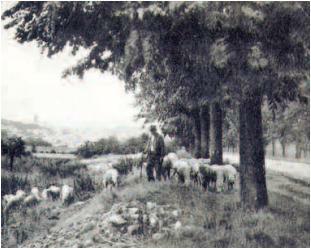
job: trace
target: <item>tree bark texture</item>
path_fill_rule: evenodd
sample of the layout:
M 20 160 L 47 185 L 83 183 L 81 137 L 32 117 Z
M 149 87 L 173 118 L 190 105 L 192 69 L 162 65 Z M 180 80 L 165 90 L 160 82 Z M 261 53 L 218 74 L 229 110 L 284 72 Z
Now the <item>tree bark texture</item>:
M 241 198 L 242 206 L 248 209 L 255 210 L 263 207 L 268 204 L 268 197 L 266 184 L 265 169 L 264 147 L 262 125 L 261 102 L 261 97 L 255 97 L 246 101 L 241 101 L 239 109 L 240 122 L 240 174 Z
M 210 138 L 211 138 L 210 149 L 211 164 L 219 164 L 219 165 L 223 164 L 223 159 L 222 136 L 222 126 L 223 120 L 222 109 L 219 103 L 216 102 L 211 105 L 211 126 L 210 131 L 211 129 Z

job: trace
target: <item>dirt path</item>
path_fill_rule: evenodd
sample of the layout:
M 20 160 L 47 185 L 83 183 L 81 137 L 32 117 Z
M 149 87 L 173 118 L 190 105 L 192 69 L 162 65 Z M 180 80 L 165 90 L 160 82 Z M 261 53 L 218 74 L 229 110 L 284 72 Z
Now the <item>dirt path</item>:
M 298 162 L 294 162 L 283 160 L 266 159 L 266 168 L 268 171 L 274 171 L 284 176 L 302 180 L 307 182 L 310 183 L 310 164 Z M 236 153 L 231 153 L 225 152 L 223 158 L 224 156 L 224 160 L 228 160 L 232 163 L 239 163 L 239 155 Z

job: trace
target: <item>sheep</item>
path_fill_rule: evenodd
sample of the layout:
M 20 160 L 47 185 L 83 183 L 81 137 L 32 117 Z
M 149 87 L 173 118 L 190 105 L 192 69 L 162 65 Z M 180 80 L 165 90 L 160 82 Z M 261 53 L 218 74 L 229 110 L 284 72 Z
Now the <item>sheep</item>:
M 179 182 L 184 183 L 187 185 L 189 185 L 190 181 L 190 175 L 191 167 L 187 161 L 185 160 L 180 159 L 176 161 L 173 161 L 173 165 L 172 168 L 174 172 L 173 177 L 176 173 L 177 174 Z
M 32 187 L 31 192 L 31 194 L 35 196 L 38 200 L 41 200 L 43 198 L 40 196 L 40 192 L 38 188 L 36 187 Z
M 178 157 L 176 153 L 169 153 L 163 158 L 162 169 L 162 173 L 165 180 L 166 180 L 166 178 L 170 179 L 171 176 L 170 175 L 173 164 L 173 162 L 178 160 Z
M 190 167 L 190 180 L 195 184 L 193 185 L 197 185 L 197 186 L 201 184 L 201 179 L 199 169 L 201 164 L 199 160 L 195 159 L 190 159 L 189 158 L 188 163 Z
M 74 198 L 74 191 L 73 187 L 71 187 L 67 185 L 63 185 L 61 191 L 61 200 L 63 205 L 67 205 L 67 206 L 73 202 Z
M 14 195 L 12 194 L 6 195 L 3 197 L 4 205 L 4 210 L 5 214 L 7 212 L 11 209 L 15 207 L 17 207 L 21 205 L 24 199 L 26 194 L 25 193 L 23 190 L 17 190 L 16 194 Z
M 224 169 L 224 181 L 226 185 L 227 183 L 227 188 L 228 190 L 232 190 L 235 182 L 236 181 L 237 171 L 232 165 L 228 164 L 221 167 L 225 168 Z
M 38 197 L 32 194 L 31 194 L 29 195 L 23 200 L 23 204 L 25 207 L 29 207 L 34 206 L 38 204 L 40 200 L 37 198 Z
M 226 168 L 222 165 L 217 165 L 215 164 L 210 166 L 210 169 L 215 172 L 217 176 L 216 183 L 216 191 L 219 192 L 224 191 L 225 185 L 225 180 L 224 182 L 225 176 Z
M 182 159 L 182 158 L 186 159 L 190 159 L 191 157 L 190 152 L 189 154 L 183 146 L 180 150 L 176 151 L 176 153 L 178 157 L 178 158 Z
M 211 161 L 208 157 L 208 159 L 204 158 L 198 158 L 200 159 L 196 159 L 202 164 L 210 164 L 210 160 Z
M 50 186 L 49 188 L 43 191 L 42 195 L 44 199 L 52 199 L 54 201 L 60 197 L 61 189 L 59 187 L 55 186 Z
M 214 170 L 212 170 L 208 164 L 201 164 L 199 168 L 200 175 L 202 180 L 202 186 L 204 190 L 205 190 L 210 187 L 214 189 L 216 188 L 217 174 Z
M 48 198 L 48 193 L 47 195 L 48 189 L 44 189 L 42 192 L 41 197 L 42 195 L 42 199 L 47 200 Z
M 104 175 L 103 179 L 103 183 L 104 187 L 106 187 L 107 188 L 110 183 L 111 186 L 111 190 L 113 185 L 118 187 L 120 182 L 120 177 L 118 171 L 115 169 L 109 169 L 109 171 L 108 169 Z

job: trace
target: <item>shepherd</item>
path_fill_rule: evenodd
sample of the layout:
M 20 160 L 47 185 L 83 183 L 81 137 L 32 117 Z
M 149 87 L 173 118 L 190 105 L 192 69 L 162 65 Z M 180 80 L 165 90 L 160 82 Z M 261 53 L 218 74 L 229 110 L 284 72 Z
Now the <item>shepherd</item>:
M 151 125 L 150 128 L 150 134 L 151 134 L 146 148 L 147 158 L 147 164 L 146 171 L 148 179 L 148 181 L 153 181 L 155 180 L 153 172 L 155 168 L 156 171 L 156 176 L 157 180 L 161 181 L 162 169 L 162 164 L 165 153 L 165 146 L 163 137 L 157 132 L 157 129 L 155 125 Z

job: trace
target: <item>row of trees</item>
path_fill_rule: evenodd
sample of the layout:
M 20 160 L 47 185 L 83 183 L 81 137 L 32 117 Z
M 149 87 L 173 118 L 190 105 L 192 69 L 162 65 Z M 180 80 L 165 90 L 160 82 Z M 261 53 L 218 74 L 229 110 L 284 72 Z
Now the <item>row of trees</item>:
M 263 122 L 264 147 L 266 148 L 266 155 L 267 153 L 267 146 L 271 145 L 271 155 L 275 157 L 277 153 L 281 153 L 282 157 L 287 157 L 286 148 L 290 145 L 295 145 L 295 158 L 299 160 L 302 156 L 307 157 L 310 146 L 310 114 L 309 103 L 308 102 L 293 102 L 288 104 L 288 106 L 279 108 L 274 110 L 270 110 L 268 105 L 264 102 L 262 110 Z M 238 117 L 236 109 L 227 109 L 224 119 L 223 132 L 224 130 L 223 146 L 229 151 L 234 152 L 238 150 L 239 142 L 238 135 Z M 281 152 L 277 152 L 277 142 L 279 142 L 281 146 Z M 308 96 L 309 89 L 306 89 L 305 96 Z
M 148 135 L 144 134 L 138 137 L 133 137 L 129 138 L 124 141 L 120 141 L 115 137 L 103 138 L 97 141 L 93 142 L 88 141 L 83 144 L 77 149 L 76 154 L 85 158 L 89 158 L 95 155 L 102 155 L 111 153 L 116 154 L 131 154 L 141 152 L 146 148 L 147 143 L 148 139 Z
M 194 148 L 195 157 L 210 157 L 213 162 L 221 165 L 224 116 L 236 107 L 238 122 L 237 128 L 239 140 L 241 192 L 241 200 L 244 208 L 255 209 L 266 206 L 268 202 L 264 163 L 264 142 L 262 120 L 262 106 L 265 100 L 270 110 L 274 111 L 284 107 L 291 101 L 304 100 L 300 90 L 303 81 L 308 80 L 309 60 L 309 3 L 305 2 L 136 2 L 19 2 L 1 16 L 10 20 L 4 28 L 15 27 L 15 39 L 21 43 L 35 41 L 51 56 L 62 51 L 68 45 L 74 55 L 81 48 L 89 49 L 89 54 L 75 66 L 65 71 L 64 76 L 75 74 L 82 77 L 85 72 L 93 68 L 103 72 L 108 70 L 120 76 L 126 83 L 126 89 L 136 93 L 137 102 L 141 108 L 140 117 L 145 118 L 146 122 L 155 120 L 167 126 L 178 124 L 171 132 L 182 141 L 184 135 L 191 137 L 188 146 Z M 192 128 L 192 135 L 187 128 L 190 123 Z

